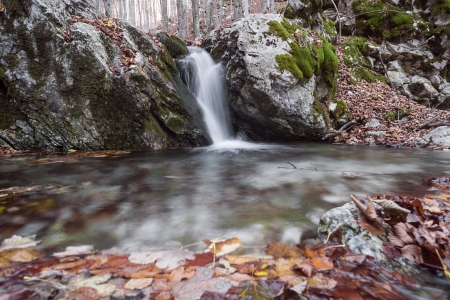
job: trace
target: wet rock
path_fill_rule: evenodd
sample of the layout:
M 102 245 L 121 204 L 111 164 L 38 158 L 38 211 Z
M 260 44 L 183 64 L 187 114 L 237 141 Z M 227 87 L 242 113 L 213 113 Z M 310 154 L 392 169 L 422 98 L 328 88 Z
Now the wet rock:
M 429 143 L 436 146 L 450 146 L 450 126 L 441 126 L 434 129 L 434 130 L 423 136 L 423 140 L 427 143 Z
M 281 23 L 285 22 L 280 15 L 266 14 L 255 14 L 236 22 L 232 28 L 223 30 L 218 37 L 213 35 L 205 42 L 211 49 L 212 57 L 219 57 L 226 66 L 226 78 L 233 125 L 241 132 L 254 140 L 284 141 L 315 137 L 321 135 L 325 132 L 330 121 L 329 106 L 329 99 L 333 98 L 333 90 L 331 84 L 335 84 L 337 68 L 329 71 L 328 75 L 331 83 L 325 79 L 326 70 L 321 74 L 310 74 L 301 79 L 291 72 L 281 67 L 276 61 L 277 57 L 286 57 L 292 53 L 291 46 L 297 42 L 287 36 L 279 37 L 286 30 Z M 312 38 L 305 30 L 297 29 L 297 33 L 302 43 L 312 43 Z M 269 26 L 268 22 L 274 22 L 280 26 L 279 32 L 274 32 Z M 346 115 L 340 109 L 340 114 L 336 119 Z
M 6 8 L 0 15 L 0 139 L 17 149 L 29 149 L 33 148 L 65 150 L 70 149 L 125 149 L 160 148 L 206 145 L 208 140 L 201 116 L 194 99 L 180 80 L 174 64 L 167 52 L 141 31 L 124 20 L 119 22 L 125 46 L 135 54 L 134 61 L 129 67 L 121 67 L 121 50 L 111 37 L 87 22 L 77 22 L 71 25 L 72 16 L 78 16 L 92 21 L 97 19 L 97 13 L 89 0 L 72 0 L 60 1 L 57 6 L 53 0 L 28 0 L 25 5 L 17 5 L 18 1 L 8 0 L 4 3 Z M 71 40 L 66 38 L 70 31 Z
M 382 247 L 382 246 L 387 240 L 386 234 L 379 235 L 375 235 L 361 228 L 357 222 L 364 217 L 354 203 L 348 203 L 340 207 L 334 208 L 325 213 L 321 218 L 318 231 L 321 233 L 327 235 L 341 229 L 343 242 L 347 245 L 352 252 L 356 253 L 369 255 L 375 258 L 378 262 L 387 264 L 391 261 L 386 255 Z M 375 205 L 376 209 L 381 209 L 376 203 Z

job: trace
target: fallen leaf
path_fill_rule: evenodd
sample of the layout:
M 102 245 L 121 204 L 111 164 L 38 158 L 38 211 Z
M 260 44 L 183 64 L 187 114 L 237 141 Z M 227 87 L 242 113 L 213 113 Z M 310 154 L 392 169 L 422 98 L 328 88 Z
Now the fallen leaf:
M 317 273 L 316 275 L 308 279 L 308 286 L 313 287 L 328 289 L 332 289 L 337 285 L 337 281 L 321 273 Z
M 98 291 L 94 288 L 88 287 L 80 287 L 70 292 L 67 298 L 67 300 L 95 300 L 99 299 Z
M 266 250 L 266 253 L 273 256 L 273 257 L 278 258 L 282 257 L 285 258 L 298 257 L 302 257 L 302 254 L 297 248 L 291 247 L 284 243 L 280 242 L 276 242 L 274 243 L 269 245 Z
M 307 263 L 303 263 L 303 262 L 301 263 L 296 263 L 293 268 L 294 269 L 300 269 L 306 276 L 310 277 L 312 274 L 313 269 L 314 269 L 312 265 Z
M 36 246 L 37 244 L 41 242 L 42 241 L 36 241 L 35 239 L 36 235 L 32 235 L 27 237 L 17 236 L 19 235 L 13 235 L 12 237 L 3 241 L 0 248 L 0 252 L 2 251 L 20 248 L 28 248 Z
M 173 286 L 173 294 L 177 300 L 190 300 L 199 299 L 203 293 L 203 292 L 208 291 L 220 293 L 224 294 L 228 292 L 232 285 L 229 279 L 222 277 L 212 278 L 214 271 L 210 269 L 202 267 L 197 267 L 195 276 L 191 280 L 185 281 L 180 282 Z
M 80 246 L 70 246 L 65 248 L 65 250 L 66 251 L 53 253 L 53 256 L 61 258 L 61 257 L 86 254 L 91 254 L 93 251 L 93 246 L 91 245 L 82 245 Z
M 394 231 L 395 235 L 399 238 L 405 243 L 409 244 L 413 244 L 414 242 L 414 241 L 410 235 L 408 233 L 407 227 L 405 223 L 404 223 L 401 222 L 394 225 Z
M 34 260 L 38 258 L 38 253 L 36 250 L 32 249 L 19 249 L 15 251 L 14 252 L 9 259 L 10 261 L 15 262 L 29 262 Z
M 133 289 L 142 289 L 147 287 L 151 285 L 153 281 L 153 278 L 143 278 L 141 279 L 131 279 L 125 284 L 123 288 L 132 290 Z
M 404 257 L 409 260 L 416 263 L 423 263 L 423 260 L 421 251 L 420 247 L 413 245 L 406 245 L 406 246 L 401 249 L 401 250 L 403 257 Z
M 368 220 L 364 218 L 357 221 L 357 222 L 360 227 L 375 235 L 380 235 L 384 233 L 384 228 L 378 225 L 376 224 L 378 223 L 373 223 Z
M 188 260 L 185 265 L 186 266 L 204 266 L 214 261 L 214 254 L 210 252 L 206 252 L 208 253 L 203 253 L 195 254 L 195 258 L 192 260 Z
M 241 283 L 238 287 L 237 293 L 238 291 L 239 298 L 256 299 L 273 299 L 278 296 L 281 295 L 284 289 L 285 283 L 280 281 L 271 280 L 257 281 L 251 281 L 246 281 Z
M 221 256 L 232 252 L 239 248 L 241 245 L 241 240 L 236 237 L 232 237 L 234 238 L 223 240 L 211 240 L 213 241 L 206 239 L 202 241 L 209 247 L 203 251 L 206 252 L 204 253 L 211 252 L 213 253 L 217 256 Z
M 185 264 L 186 260 L 191 260 L 195 259 L 194 252 L 183 249 L 175 249 L 171 250 L 166 250 L 143 252 L 132 252 L 129 257 L 128 260 L 133 263 L 140 264 L 148 264 L 152 263 L 156 261 L 156 265 L 159 269 L 163 269 L 172 270 L 176 268 Z
M 289 285 L 292 285 L 288 288 L 291 290 L 295 291 L 298 295 L 302 295 L 302 294 L 305 290 L 307 286 L 307 281 L 302 279 L 298 277 L 297 277 L 290 281 L 289 280 Z

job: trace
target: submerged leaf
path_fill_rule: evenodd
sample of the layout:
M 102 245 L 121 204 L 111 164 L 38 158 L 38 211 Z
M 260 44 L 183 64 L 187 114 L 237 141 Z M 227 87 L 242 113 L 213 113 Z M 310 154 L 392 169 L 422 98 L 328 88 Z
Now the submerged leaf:
M 195 259 L 194 252 L 183 249 L 174 249 L 172 250 L 151 251 L 147 252 L 132 252 L 128 258 L 130 262 L 138 264 L 148 264 L 152 263 L 156 261 L 156 266 L 160 269 L 166 269 L 171 270 L 177 267 L 185 264 L 186 260 L 191 260 Z
M 251 281 L 242 282 L 238 287 L 239 298 L 258 299 L 262 300 L 263 299 L 273 299 L 283 293 L 285 284 L 284 282 L 273 280 L 267 280 L 261 281 L 263 280 L 255 281 L 251 280 Z

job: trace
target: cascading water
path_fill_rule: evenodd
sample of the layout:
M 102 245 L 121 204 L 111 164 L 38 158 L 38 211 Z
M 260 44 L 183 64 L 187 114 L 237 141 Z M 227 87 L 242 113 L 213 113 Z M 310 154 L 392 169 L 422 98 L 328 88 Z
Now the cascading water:
M 208 132 L 214 144 L 218 144 L 227 141 L 232 140 L 232 131 L 228 112 L 226 94 L 223 82 L 223 68 L 221 64 L 216 64 L 210 55 L 202 49 L 197 47 L 188 47 L 190 54 L 183 61 L 183 69 L 180 74 L 184 82 L 196 98 L 199 105 L 203 112 L 204 118 Z

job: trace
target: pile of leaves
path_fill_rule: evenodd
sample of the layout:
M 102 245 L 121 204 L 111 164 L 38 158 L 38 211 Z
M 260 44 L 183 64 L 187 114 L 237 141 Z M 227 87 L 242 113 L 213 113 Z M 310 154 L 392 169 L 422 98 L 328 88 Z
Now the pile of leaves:
M 241 244 L 237 238 L 220 241 L 211 241 L 210 247 L 203 253 L 196 254 L 183 248 L 164 248 L 132 253 L 128 255 L 112 254 L 107 251 L 94 254 L 91 246 L 69 247 L 63 252 L 53 254 L 54 258 L 44 258 L 30 247 L 37 243 L 32 236 L 25 238 L 14 236 L 3 243 L 0 249 L 0 296 L 4 299 L 11 299 L 39 297 L 43 299 L 104 299 L 110 297 L 121 299 L 132 297 L 147 299 L 295 299 L 304 294 L 310 298 L 331 297 L 349 299 L 403 299 L 402 295 L 394 286 L 413 287 L 416 282 L 396 272 L 381 268 L 372 258 L 365 255 L 355 255 L 341 245 L 329 245 L 310 250 L 304 246 L 292 247 L 282 243 L 274 243 L 267 248 L 268 255 L 264 257 L 229 256 L 225 254 L 235 249 Z
M 384 82 L 378 81 L 371 83 L 361 79 L 356 79 L 351 77 L 355 70 L 344 63 L 345 54 L 342 48 L 338 44 L 337 53 L 339 60 L 339 78 L 337 88 L 336 99 L 344 100 L 349 108 L 350 119 L 354 121 L 354 124 L 359 124 L 347 132 L 342 132 L 336 136 L 335 141 L 337 143 L 355 144 L 360 145 L 371 143 L 376 145 L 389 146 L 395 145 L 405 147 L 414 147 L 413 139 L 422 137 L 438 126 L 450 124 L 450 111 L 442 110 L 417 103 L 402 94 Z M 374 118 L 380 121 L 380 126 L 373 128 L 364 126 L 364 124 Z M 385 131 L 386 135 L 377 135 L 371 136 L 370 142 L 366 140 L 368 131 Z M 394 120 L 385 117 L 391 111 L 395 116 Z M 408 118 L 403 118 L 401 112 L 408 111 Z M 428 146 L 438 150 L 443 149 L 447 147 Z M 346 37 L 342 39 L 344 41 L 349 38 Z

